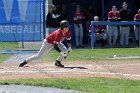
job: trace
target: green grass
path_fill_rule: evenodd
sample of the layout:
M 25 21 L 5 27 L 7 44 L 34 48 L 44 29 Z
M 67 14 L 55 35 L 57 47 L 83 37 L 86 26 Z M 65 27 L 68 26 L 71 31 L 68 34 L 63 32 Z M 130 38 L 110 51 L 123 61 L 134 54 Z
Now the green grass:
M 29 46 L 29 47 L 26 47 L 22 48 L 22 43 L 20 42 L 0 42 L 0 50 L 37 50 L 41 47 L 39 46 L 32 46 L 30 43 L 30 47 L 29 44 L 26 45 L 26 43 L 23 43 L 24 46 Z
M 80 78 L 82 79 L 74 78 L 70 78 L 60 79 L 54 78 L 56 79 L 31 79 L 15 80 L 3 80 L 5 81 L 0 80 L 0 84 L 4 85 L 4 84 L 8 85 L 6 84 L 19 84 L 17 85 L 21 84 L 28 85 L 38 86 L 49 87 L 53 87 L 65 89 L 72 89 L 82 91 L 84 93 L 140 93 L 140 81 L 126 80 L 117 79 L 101 78 Z
M 14 50 L 18 48 L 18 43 L 16 42 L 0 42 L 0 50 Z M 9 54 L 0 54 L 0 63 L 4 61 L 13 55 Z
M 5 55 L 0 54 L 0 62 L 2 62 L 6 60 L 7 59 L 13 55 L 9 54 L 3 54 Z
M 47 79 L 31 79 L 13 80 L 0 80 L 0 84 L 20 84 L 38 86 L 49 87 L 53 87 L 67 89 L 72 89 L 81 91 L 84 93 L 140 93 L 140 81 L 128 80 L 115 79 L 103 78 L 65 78 L 57 79 L 59 78 L 52 78 L 54 79 L 49 78 Z M 95 60 L 104 60 L 114 55 L 121 56 L 140 56 L 140 48 L 108 48 L 104 49 L 77 49 L 73 50 L 65 61 L 86 61 L 84 62 Z M 42 60 L 45 62 L 50 61 L 54 61 L 58 56 L 60 54 L 55 51 L 50 51 L 50 53 L 44 57 L 43 58 Z M 8 55 L 4 54 L 5 55 L 0 55 L 0 62 L 1 62 L 11 56 L 12 55 Z M 137 60 L 139 60 L 138 58 Z
M 18 42 L 0 42 L 0 50 L 17 50 L 18 48 Z
M 86 60 L 84 61 L 93 60 L 104 60 L 108 58 L 114 56 L 112 55 L 123 56 L 140 56 L 140 48 L 108 48 L 104 49 L 77 49 L 76 51 L 76 49 L 71 52 L 68 57 L 66 61 L 79 61 Z M 55 60 L 58 56 L 59 55 L 56 51 L 52 51 L 42 59 L 44 60 L 42 61 L 51 61 Z

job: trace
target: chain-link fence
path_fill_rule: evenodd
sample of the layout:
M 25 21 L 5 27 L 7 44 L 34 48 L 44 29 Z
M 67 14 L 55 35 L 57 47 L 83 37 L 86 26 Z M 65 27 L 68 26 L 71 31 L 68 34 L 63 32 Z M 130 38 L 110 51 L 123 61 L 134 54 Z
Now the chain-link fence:
M 31 50 L 38 49 L 40 46 L 41 42 L 45 35 L 45 27 L 44 23 L 45 17 L 45 0 L 0 0 L 0 50 L 24 50 L 22 49 Z

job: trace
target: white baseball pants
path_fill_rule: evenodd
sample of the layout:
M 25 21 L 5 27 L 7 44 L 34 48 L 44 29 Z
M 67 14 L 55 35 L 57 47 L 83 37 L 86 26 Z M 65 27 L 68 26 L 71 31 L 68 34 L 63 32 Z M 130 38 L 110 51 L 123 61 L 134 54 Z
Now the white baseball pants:
M 82 24 L 78 24 L 79 26 L 78 28 L 77 24 L 74 24 L 75 36 L 76 46 L 82 45 L 83 35 L 83 28 Z
M 108 35 L 107 39 L 110 46 L 115 45 L 118 38 L 118 30 L 117 26 L 107 26 L 107 37 Z M 113 39 L 113 44 L 112 41 L 112 37 Z
M 52 44 L 48 43 L 46 39 L 44 39 L 42 45 L 42 46 L 37 54 L 32 56 L 27 59 L 26 60 L 27 63 L 31 62 L 31 61 L 40 59 L 41 57 L 49 53 L 50 49 L 51 51 L 54 46 L 54 44 Z M 67 52 L 67 49 L 63 43 L 58 43 L 58 47 L 61 51 L 60 55 L 59 56 L 57 59 L 58 61 L 62 61 L 64 59 L 64 55 L 63 57 L 61 53 L 63 52 Z
M 130 27 L 122 27 L 121 25 L 120 30 L 120 44 L 121 46 L 126 45 L 126 47 L 129 43 L 129 35 Z

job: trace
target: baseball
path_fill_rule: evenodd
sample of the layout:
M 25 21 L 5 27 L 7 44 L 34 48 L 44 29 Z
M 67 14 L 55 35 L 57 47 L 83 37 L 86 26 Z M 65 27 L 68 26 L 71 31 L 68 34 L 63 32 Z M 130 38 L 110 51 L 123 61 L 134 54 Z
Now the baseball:
M 112 56 L 114 57 L 118 56 L 116 55 Z

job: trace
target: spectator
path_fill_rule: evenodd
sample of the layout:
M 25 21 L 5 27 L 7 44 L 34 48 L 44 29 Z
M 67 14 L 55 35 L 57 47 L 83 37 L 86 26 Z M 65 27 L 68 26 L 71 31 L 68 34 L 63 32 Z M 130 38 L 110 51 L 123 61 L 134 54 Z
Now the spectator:
M 95 33 L 94 33 L 94 36 L 95 36 L 95 42 L 96 42 L 96 40 L 101 40 L 101 44 L 102 44 L 102 46 L 105 46 L 105 43 L 106 43 L 106 30 L 105 30 L 106 29 L 105 26 L 98 26 L 98 25 L 94 25 L 95 30 L 94 31 Z M 98 22 L 99 21 L 99 17 L 98 16 L 94 16 L 94 21 L 97 21 Z M 91 25 L 89 29 L 89 32 L 91 37 Z M 95 44 L 96 44 L 96 43 Z
M 76 3 L 75 2 L 71 2 L 71 3 L 68 8 L 68 12 L 70 23 L 74 23 L 73 16 L 74 11 L 75 13 Z
M 139 40 L 140 42 L 139 34 L 139 30 L 137 29 L 139 29 L 137 25 L 134 26 L 135 36 L 136 42 L 139 47 Z M 140 10 L 139 8 L 137 14 L 135 14 L 134 19 L 136 21 L 140 21 Z
M 128 42 L 129 37 L 128 39 L 130 31 L 130 26 L 128 25 L 123 25 L 125 26 L 121 26 L 120 29 L 120 45 L 124 47 L 124 46 L 128 47 L 129 41 Z M 121 22 L 122 21 L 132 21 L 132 12 L 130 10 L 129 8 L 128 10 L 128 6 L 126 2 L 123 2 L 122 8 L 123 7 L 120 11 Z
M 69 21 L 68 13 L 66 5 L 62 5 L 62 15 L 61 13 L 62 17 L 62 20 L 68 20 Z
M 115 25 L 108 25 L 107 28 L 107 37 L 108 35 L 107 39 L 108 37 L 108 42 L 109 46 L 113 46 L 111 45 L 115 46 L 116 44 L 116 42 L 118 38 L 118 27 Z M 120 15 L 119 10 L 118 12 L 116 6 L 112 6 L 112 10 L 108 12 L 108 21 L 113 22 L 121 20 L 120 19 Z M 112 40 L 113 38 L 113 42 L 112 44 Z
M 93 9 L 93 8 L 90 4 L 89 6 L 88 4 L 87 9 L 84 10 L 84 12 L 86 23 L 86 27 L 87 29 L 85 30 L 89 31 L 89 27 L 92 20 L 94 20 L 95 12 Z
M 82 23 L 84 18 L 85 20 L 85 16 L 84 16 L 82 11 L 81 13 L 80 6 L 78 5 L 76 5 L 76 10 L 73 15 L 74 24 L 75 34 L 76 48 L 81 48 L 79 47 L 83 48 L 84 47 L 82 43 L 83 39 L 83 28 Z M 80 38 L 79 39 L 79 37 L 80 37 Z
M 62 19 L 61 18 L 61 13 L 60 12 L 55 5 L 52 5 L 51 8 L 50 12 L 47 14 L 46 22 L 46 26 L 53 27 L 59 27 L 59 24 Z

